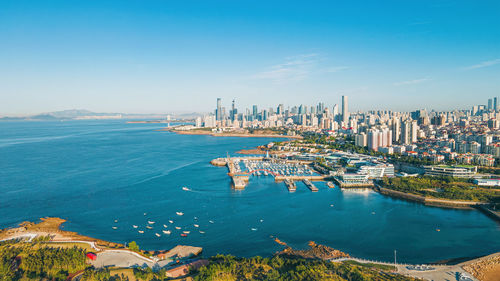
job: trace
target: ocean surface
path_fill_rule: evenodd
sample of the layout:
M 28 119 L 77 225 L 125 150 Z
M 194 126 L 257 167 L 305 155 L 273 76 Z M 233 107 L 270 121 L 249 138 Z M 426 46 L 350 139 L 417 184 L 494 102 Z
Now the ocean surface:
M 272 235 L 294 247 L 305 248 L 310 240 L 347 252 L 353 256 L 370 259 L 392 261 L 395 249 L 398 254 L 398 262 L 421 263 L 453 258 L 478 256 L 500 251 L 500 225 L 478 211 L 443 209 L 383 196 L 371 191 L 343 191 L 338 188 L 330 189 L 323 183 L 317 183 L 320 192 L 312 193 L 300 182 L 295 193 L 290 194 L 283 183 L 275 183 L 272 177 L 253 177 L 244 191 L 232 191 L 226 168 L 210 166 L 211 159 L 269 142 L 274 139 L 179 135 L 158 130 L 163 124 L 126 124 L 123 120 L 115 121 L 23 122 L 0 122 L 0 228 L 13 227 L 26 220 L 37 221 L 40 217 L 55 216 L 67 219 L 63 229 L 110 241 L 123 242 L 135 241 L 144 249 L 168 249 L 179 244 L 203 247 L 205 256 L 221 253 L 240 256 L 271 255 L 283 248 L 272 240 Z M 164 223 L 172 231 L 171 235 L 162 234 Z M 191 231 L 188 237 L 179 237 L 182 230 Z M 149 221 L 154 221 L 153 230 L 145 229 Z M 183 185 L 189 187 L 191 191 L 182 190 Z M 182 217 L 175 212 L 184 212 Z

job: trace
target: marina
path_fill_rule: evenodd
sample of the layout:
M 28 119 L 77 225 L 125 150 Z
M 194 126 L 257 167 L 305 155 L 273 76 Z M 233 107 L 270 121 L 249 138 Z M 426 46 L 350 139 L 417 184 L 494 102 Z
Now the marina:
M 281 159 L 277 159 L 266 157 L 228 157 L 224 158 L 218 158 L 211 161 L 211 164 L 215 166 L 226 166 L 229 171 L 228 175 L 231 177 L 232 188 L 240 190 L 244 190 L 252 177 L 263 177 L 272 176 L 276 182 L 280 182 L 284 181 L 290 192 L 296 191 L 296 187 L 291 187 L 290 182 L 299 181 L 303 181 L 311 191 L 316 192 L 320 190 L 312 184 L 311 181 L 321 181 L 325 180 L 325 176 L 316 171 L 312 166 L 310 161 L 301 161 Z

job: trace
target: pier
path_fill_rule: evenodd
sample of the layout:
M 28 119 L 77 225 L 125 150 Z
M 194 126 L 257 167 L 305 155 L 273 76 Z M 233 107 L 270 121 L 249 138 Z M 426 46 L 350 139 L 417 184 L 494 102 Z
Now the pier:
M 312 192 L 317 192 L 319 189 L 313 184 L 312 183 L 309 179 L 304 179 L 303 182 Z
M 296 190 L 296 185 L 294 181 L 290 179 L 285 179 L 284 181 L 290 193 L 291 192 L 295 192 Z

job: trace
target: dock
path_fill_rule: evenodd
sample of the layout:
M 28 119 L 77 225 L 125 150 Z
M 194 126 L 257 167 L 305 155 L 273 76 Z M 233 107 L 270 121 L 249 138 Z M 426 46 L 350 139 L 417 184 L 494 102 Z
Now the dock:
M 312 183 L 309 179 L 304 179 L 303 182 L 312 192 L 317 192 L 319 189 L 313 184 Z
M 246 186 L 246 181 L 243 179 L 239 177 L 235 176 L 232 177 L 232 181 L 233 187 L 235 189 L 244 189 Z
M 285 179 L 284 181 L 290 193 L 291 192 L 295 192 L 296 190 L 296 185 L 294 181 L 290 179 Z

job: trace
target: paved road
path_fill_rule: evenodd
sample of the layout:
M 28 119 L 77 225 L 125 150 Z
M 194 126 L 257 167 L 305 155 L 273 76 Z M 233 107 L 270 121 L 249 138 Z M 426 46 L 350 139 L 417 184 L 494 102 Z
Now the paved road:
M 147 267 L 145 266 L 153 267 L 155 263 L 151 260 L 140 256 L 134 253 L 127 251 L 111 250 L 107 250 L 96 254 L 98 258 L 94 261 L 91 261 L 92 265 L 93 265 L 97 268 L 108 266 L 127 267 L 135 267 L 133 266 Z

